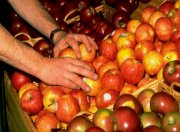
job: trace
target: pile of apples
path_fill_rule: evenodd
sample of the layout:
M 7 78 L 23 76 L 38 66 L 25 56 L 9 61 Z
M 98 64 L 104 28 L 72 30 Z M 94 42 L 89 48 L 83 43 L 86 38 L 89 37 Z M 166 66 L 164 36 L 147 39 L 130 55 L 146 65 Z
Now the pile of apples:
M 74 131 L 82 132 L 125 131 L 137 132 L 140 131 L 146 132 L 153 131 L 173 131 L 176 127 L 176 131 L 180 131 L 180 121 L 179 102 L 171 95 L 165 92 L 156 92 L 151 89 L 143 89 L 141 88 L 158 80 L 170 86 L 174 82 L 180 83 L 180 8 L 180 1 L 178 0 L 174 2 L 168 1 L 163 2 L 158 8 L 153 6 L 147 6 L 142 10 L 140 20 L 135 19 L 129 20 L 126 26 L 117 28 L 106 38 L 98 42 L 99 49 L 96 52 L 93 48 L 91 52 L 87 52 L 84 43 L 79 44 L 81 55 L 81 60 L 90 65 L 99 76 L 99 80 L 92 80 L 82 76 L 83 81 L 91 87 L 91 91 L 87 93 L 80 89 L 74 90 L 61 86 L 52 86 L 44 83 L 20 71 L 14 71 L 9 75 L 13 86 L 17 91 L 23 110 L 29 114 L 38 131 L 50 131 L 54 129 L 61 131 L 75 132 Z M 47 40 L 43 39 L 39 41 L 32 47 L 40 53 L 51 58 L 52 53 Z M 77 58 L 74 52 L 70 47 L 62 51 L 59 56 L 62 57 L 66 57 Z M 140 89 L 142 90 L 138 95 L 134 96 L 133 93 Z M 174 121 L 170 126 L 168 123 L 173 120 Z M 179 85 L 175 90 L 180 91 Z

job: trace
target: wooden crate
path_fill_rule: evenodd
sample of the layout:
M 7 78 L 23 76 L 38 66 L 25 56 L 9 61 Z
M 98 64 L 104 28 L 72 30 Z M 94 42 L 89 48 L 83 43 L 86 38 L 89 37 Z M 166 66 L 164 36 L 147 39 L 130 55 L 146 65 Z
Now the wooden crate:
M 6 103 L 7 121 L 8 121 L 9 132 L 36 132 L 35 126 L 34 125 L 31 119 L 28 114 L 24 112 L 21 106 L 19 98 L 17 92 L 13 87 L 6 71 L 4 73 L 4 85 L 5 89 Z

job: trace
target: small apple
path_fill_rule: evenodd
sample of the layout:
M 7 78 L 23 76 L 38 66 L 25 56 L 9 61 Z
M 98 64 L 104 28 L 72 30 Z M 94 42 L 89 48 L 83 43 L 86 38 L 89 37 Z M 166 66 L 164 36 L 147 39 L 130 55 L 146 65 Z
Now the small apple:
M 135 19 L 131 19 L 127 24 L 126 29 L 127 32 L 130 32 L 135 34 L 137 27 L 141 24 L 140 20 Z
M 43 96 L 40 90 L 36 89 L 30 89 L 28 90 L 22 95 L 21 100 L 21 105 L 24 111 L 25 111 L 31 115 L 33 115 L 39 113 L 43 108 Z

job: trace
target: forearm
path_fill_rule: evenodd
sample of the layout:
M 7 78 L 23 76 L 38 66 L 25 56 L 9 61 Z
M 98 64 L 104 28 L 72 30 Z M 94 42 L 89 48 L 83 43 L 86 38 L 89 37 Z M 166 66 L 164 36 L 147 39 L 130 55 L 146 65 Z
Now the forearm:
M 59 27 L 57 23 L 56 22 L 46 10 L 43 6 L 39 1 L 40 0 L 8 0 L 9 2 L 18 14 L 24 19 L 37 30 L 41 32 L 42 34 L 48 38 L 52 30 L 57 29 L 55 28 Z
M 1 24 L 0 26 L 0 60 L 4 61 L 4 62 L 9 64 L 28 73 L 29 73 L 34 76 L 38 76 L 39 73 L 38 72 L 43 66 L 44 57 L 43 57 L 38 53 L 30 47 L 29 47 L 26 45 L 17 40 L 12 36 L 10 34 Z

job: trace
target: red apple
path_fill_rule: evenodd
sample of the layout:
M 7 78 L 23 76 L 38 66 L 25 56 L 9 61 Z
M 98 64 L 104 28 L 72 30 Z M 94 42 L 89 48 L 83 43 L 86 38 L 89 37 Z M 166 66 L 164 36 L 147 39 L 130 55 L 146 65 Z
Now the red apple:
M 127 32 L 135 33 L 137 28 L 141 23 L 141 21 L 136 19 L 134 19 L 130 20 L 127 24 L 126 29 Z
M 166 41 L 162 46 L 160 52 L 162 55 L 163 55 L 170 51 L 177 50 L 177 47 L 175 43 L 171 41 Z
M 147 40 L 143 40 L 143 41 L 138 42 L 134 50 L 135 51 L 135 55 L 137 60 L 142 61 L 143 58 L 149 51 L 154 50 L 155 50 L 155 47 L 153 43 Z
M 39 113 L 43 108 L 43 96 L 40 90 L 36 89 L 30 89 L 28 90 L 22 95 L 21 100 L 21 105 L 24 111 L 31 115 L 33 115 Z
M 114 113 L 115 123 L 116 121 L 117 125 L 116 131 L 123 131 L 136 132 L 140 132 L 142 128 L 141 127 L 140 119 L 136 113 L 132 108 L 125 106 L 123 107 L 119 107 Z
M 177 30 L 173 32 L 171 37 L 171 41 L 175 43 L 177 43 L 177 42 L 180 37 L 180 30 Z
M 165 42 L 163 42 L 159 40 L 158 39 L 157 37 L 154 42 L 155 50 L 159 52 L 160 52 L 162 47 L 164 43 Z
M 112 61 L 116 59 L 116 55 L 118 50 L 116 46 L 116 44 L 111 38 L 107 38 L 107 39 L 101 41 L 99 48 L 99 54 L 100 56 L 104 56 L 110 60 L 112 60 Z
M 120 28 L 116 28 L 112 33 L 111 36 L 114 42 L 116 42 L 119 37 L 122 33 L 125 33 L 125 28 L 119 27 Z
M 180 10 L 176 8 L 174 8 L 168 13 L 167 17 L 168 15 L 168 19 L 169 17 L 175 27 L 178 28 L 180 28 Z
M 85 91 L 78 89 L 74 89 L 68 94 L 71 94 L 77 101 L 80 107 L 80 109 L 81 111 L 86 110 L 88 110 L 90 106 L 90 101 L 89 97 L 85 92 Z
M 135 85 L 126 83 L 125 84 L 121 90 L 120 93 L 120 95 L 129 94 L 131 94 L 139 88 Z
M 149 24 L 147 23 L 143 23 L 139 25 L 136 30 L 135 35 L 136 41 L 139 42 L 143 40 L 147 40 L 151 42 L 154 42 L 155 34 L 154 28 Z
M 24 72 L 22 71 L 17 70 L 13 72 L 10 78 L 12 83 L 13 88 L 16 88 L 14 89 L 19 90 L 21 86 L 25 84 L 26 83 L 32 82 L 32 80 L 30 76 Z
M 128 14 L 129 15 L 132 13 L 133 9 L 131 7 L 130 3 L 126 0 L 120 0 L 119 2 L 118 0 L 115 6 L 115 9 L 118 11 L 120 11 Z
M 150 106 L 153 113 L 154 112 L 164 115 L 165 115 L 170 112 L 177 112 L 178 110 L 178 104 L 173 96 L 168 93 L 164 92 L 158 92 L 154 94 L 153 93 L 153 97 L 152 95 L 150 102 Z
M 109 89 L 105 88 L 101 90 L 96 96 L 96 104 L 97 108 L 107 108 L 113 106 L 115 102 L 119 95 L 117 91 L 113 89 Z
M 147 127 L 142 130 L 142 132 L 163 132 L 162 128 L 159 127 L 154 125 L 151 125 Z
M 78 103 L 75 98 L 71 95 L 69 94 L 65 94 L 67 95 L 63 95 L 58 98 L 57 103 L 57 108 L 56 115 L 59 121 L 67 123 L 71 121 L 74 116 L 80 111 L 80 108 Z
M 120 96 L 119 96 L 115 102 L 114 105 L 113 110 L 115 111 L 119 110 L 117 109 L 121 107 L 126 107 L 124 106 L 132 108 L 134 111 L 135 109 L 136 114 L 140 115 L 143 111 L 142 112 L 143 108 L 141 104 L 138 100 L 137 98 L 130 94 L 124 94 Z
M 85 132 L 105 132 L 102 128 L 95 126 L 93 127 L 88 128 Z
M 149 19 L 153 12 L 156 12 L 154 11 L 159 10 L 154 6 L 150 5 L 146 7 L 142 10 L 141 14 L 140 19 L 143 23 L 148 23 L 149 21 Z
M 105 88 L 109 89 L 113 89 L 117 91 L 119 93 L 124 85 L 124 79 L 122 74 L 120 70 L 118 69 L 111 69 L 107 71 L 106 71 L 102 77 L 101 79 L 102 83 L 102 87 Z
M 60 52 L 59 57 L 68 57 L 76 59 L 77 58 L 75 53 L 73 49 L 69 47 L 65 49 L 64 49 Z
M 179 69 L 180 65 L 180 60 L 174 60 L 169 62 L 164 66 L 163 71 L 163 77 L 165 81 L 168 85 L 171 85 L 172 82 L 176 82 L 180 83 L 180 67 Z
M 174 50 L 166 52 L 163 56 L 164 64 L 164 65 L 169 62 L 175 60 L 180 60 L 180 52 L 177 50 Z
M 143 77 L 145 72 L 143 64 L 141 62 L 134 59 L 129 58 L 127 59 L 121 64 L 120 69 L 122 74 L 124 78 L 124 81 L 131 84 L 137 84 Z
M 36 118 L 35 124 L 37 131 L 45 131 L 43 132 L 47 131 L 51 131 L 53 129 L 57 129 L 60 124 L 56 116 L 57 115 L 52 114 L 54 113 L 48 112 L 47 111 L 39 114 L 38 115 L 37 119 L 38 118 L 37 120 Z
M 97 72 L 100 66 L 106 62 L 109 61 L 107 60 L 109 59 L 104 56 L 98 56 L 92 61 L 94 62 L 92 62 L 94 67 L 96 71 Z
M 173 32 L 173 24 L 171 20 L 169 18 L 165 17 L 160 17 L 162 18 L 159 18 L 156 22 L 154 27 L 157 38 L 162 41 L 166 41 L 170 40 L 171 37 Z
M 159 10 L 165 14 L 166 16 L 168 14 L 170 10 L 174 8 L 174 2 L 169 0 L 165 0 L 167 1 L 162 2 L 159 7 Z

